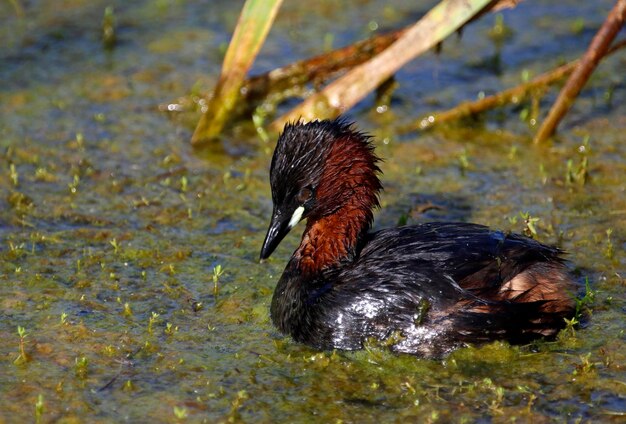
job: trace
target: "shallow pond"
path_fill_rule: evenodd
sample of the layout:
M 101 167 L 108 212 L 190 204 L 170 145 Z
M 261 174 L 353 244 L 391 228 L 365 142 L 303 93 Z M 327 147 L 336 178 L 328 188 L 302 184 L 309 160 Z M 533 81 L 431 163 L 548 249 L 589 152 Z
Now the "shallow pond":
M 441 54 L 430 53 L 406 66 L 396 77 L 400 85 L 387 112 L 377 114 L 373 96 L 363 101 L 350 117 L 375 136 L 383 164 L 385 190 L 375 226 L 382 227 L 439 219 L 471 221 L 520 232 L 525 228 L 522 212 L 536 219 L 537 239 L 566 248 L 574 271 L 589 282 L 593 302 L 587 324 L 563 332 L 556 341 L 513 347 L 500 343 L 463 349 L 440 361 L 393 355 L 374 345 L 361 352 L 316 352 L 276 333 L 267 313 L 274 285 L 297 242 L 297 233 L 289 236 L 266 264 L 257 261 L 271 210 L 267 172 L 273 144 L 259 140 L 249 128 L 231 130 L 215 149 L 193 150 L 189 143 L 197 113 L 167 116 L 158 107 L 191 92 L 207 91 L 217 79 L 224 50 L 241 7 L 242 1 L 16 1 L 0 2 L 0 310 L 0 422 L 487 422 L 520 421 L 623 422 L 626 409 L 625 281 L 626 269 L 626 97 L 623 52 L 604 61 L 562 125 L 558 139 L 546 146 L 533 146 L 528 104 L 489 113 L 483 119 L 422 134 L 396 135 L 394 124 L 517 84 L 525 74 L 535 75 L 580 55 L 614 2 L 529 1 L 502 15 L 512 34 L 499 44 L 490 34 L 496 18 L 489 14 L 444 44 Z M 257 73 L 369 36 L 371 32 L 400 27 L 416 20 L 431 3 L 358 1 L 286 2 L 253 71 Z M 102 48 L 101 31 L 105 7 L 114 6 L 117 43 L 113 51 Z M 552 89 L 542 101 L 542 113 L 556 94 Z M 18 19 L 13 4 L 20 4 L 24 16 Z M 421 212 L 430 203 L 440 208 Z

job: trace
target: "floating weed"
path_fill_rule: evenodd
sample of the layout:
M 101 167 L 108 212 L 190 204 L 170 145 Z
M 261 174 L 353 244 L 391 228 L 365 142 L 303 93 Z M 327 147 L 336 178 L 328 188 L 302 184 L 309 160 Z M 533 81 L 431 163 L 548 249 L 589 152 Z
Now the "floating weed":
M 262 105 L 254 109 L 252 116 L 252 120 L 257 133 L 261 139 L 263 143 L 267 144 L 270 140 L 270 138 L 264 127 L 264 123 L 266 119 L 267 115 L 267 109 Z
M 203 307 L 203 302 L 195 301 L 194 300 L 191 304 L 191 305 L 193 312 L 199 312 Z
M 102 25 L 102 39 L 103 47 L 107 50 L 111 50 L 115 47 L 116 41 L 116 30 L 114 9 L 112 6 L 108 6 L 105 8 L 104 15 Z
M 577 18 L 573 20 L 570 24 L 570 30 L 574 35 L 578 35 L 582 34 L 585 28 L 585 19 L 582 17 L 577 17 Z
M 457 157 L 458 162 L 460 171 L 463 176 L 464 176 L 466 171 L 469 169 L 470 165 L 469 157 L 467 152 L 468 151 L 464 149 L 461 154 Z
M 222 275 L 224 271 L 220 263 L 213 268 L 213 274 L 212 278 L 214 285 L 213 291 L 213 295 L 216 296 L 219 294 L 219 289 L 218 284 L 219 280 Z
M 568 335 L 572 338 L 575 338 L 576 334 L 576 329 L 582 320 L 589 312 L 591 305 L 595 302 L 596 292 L 592 289 L 588 277 L 585 280 L 585 292 L 584 296 L 576 298 L 576 304 L 574 316 L 570 319 L 564 318 L 566 326 L 559 335 L 559 339 L 562 341 L 566 340 L 566 335 Z
M 141 351 L 147 355 L 148 356 L 149 356 L 160 351 L 160 346 L 156 344 L 151 343 L 150 341 L 146 340 L 143 345 Z M 158 356 L 162 356 L 161 354 L 157 354 Z
M 531 238 L 537 238 L 537 233 L 535 225 L 541 218 L 532 217 L 529 212 L 520 212 L 520 216 L 524 221 L 525 226 L 523 230 L 524 235 Z
M 572 375 L 579 376 L 588 374 L 595 369 L 595 364 L 591 360 L 591 352 L 587 353 L 587 354 L 579 356 L 580 364 L 575 365 L 575 368 Z
M 588 311 L 591 306 L 595 301 L 596 293 L 591 287 L 588 276 L 585 280 L 585 293 L 583 297 L 576 299 L 576 303 L 575 318 L 579 320 L 582 319 L 583 315 Z
M 18 326 L 17 331 L 20 338 L 19 343 L 19 353 L 18 357 L 14 360 L 14 364 L 19 365 L 24 364 L 30 361 L 30 357 L 25 350 L 25 341 L 28 334 L 27 333 L 24 327 Z
M 187 408 L 183 407 L 174 406 L 173 411 L 175 416 L 178 420 L 182 420 L 187 418 L 188 416 L 188 412 Z
M 503 14 L 496 14 L 494 25 L 490 28 L 488 32 L 488 36 L 496 43 L 501 43 L 513 35 L 513 31 L 509 26 L 505 24 Z
M 243 402 L 249 398 L 249 396 L 246 390 L 240 390 L 231 404 L 231 410 L 228 418 L 228 422 L 238 422 L 242 420 L 239 413 L 239 408 L 242 406 Z
M 15 164 L 11 163 L 10 166 L 10 170 L 9 168 L 10 174 L 9 172 L 10 179 L 13 185 L 13 186 L 17 187 L 19 183 L 19 176 L 16 169 Z
M 578 148 L 578 152 L 581 156 L 580 163 L 575 167 L 574 162 L 571 158 L 567 161 L 566 180 L 567 184 L 574 184 L 585 185 L 588 180 L 589 174 L 588 170 L 589 166 L 589 150 L 590 152 L 589 143 L 590 137 L 586 136 L 583 141 L 583 142 Z
M 165 331 L 164 329 L 165 334 L 170 335 L 176 334 L 175 333 L 179 330 L 178 326 L 172 326 L 174 325 L 169 322 L 168 323 L 167 321 Z
M 15 260 L 27 255 L 27 252 L 25 248 L 25 244 L 23 243 L 15 244 L 11 241 L 9 239 L 8 243 L 9 251 L 9 259 L 11 259 Z
M 408 220 L 408 214 L 402 213 L 398 219 L 396 226 L 403 226 L 407 224 Z
M 124 305 L 123 313 L 122 313 L 124 317 L 129 318 L 131 318 L 133 315 L 130 304 L 127 302 L 125 302 Z
M 70 144 L 71 144 L 73 148 L 84 149 L 84 136 L 82 132 L 77 132 L 75 138 Z
M 114 249 L 114 253 L 117 254 L 118 254 L 120 246 L 117 241 L 116 238 L 113 238 L 113 239 L 109 241 L 109 243 Z
M 577 318 L 576 317 L 572 317 L 571 319 L 564 318 L 565 324 L 566 322 L 566 326 L 563 330 L 563 332 L 568 334 L 572 337 L 576 337 L 576 329 L 579 324 L 579 322 Z
M 79 378 L 84 379 L 87 375 L 88 368 L 88 364 L 89 362 L 87 357 L 86 356 L 83 356 L 75 358 L 75 375 Z
M 131 379 L 127 379 L 129 380 L 126 380 L 122 387 L 122 390 L 125 391 L 130 392 L 135 390 L 135 386 Z
M 42 421 L 44 410 L 44 399 L 42 394 L 39 394 L 35 403 L 35 415 L 36 423 L 41 423 Z
M 56 182 L 58 179 L 55 175 L 51 173 L 44 167 L 40 167 L 35 170 L 35 179 L 36 181 L 45 182 Z
M 21 214 L 24 214 L 30 210 L 33 206 L 33 200 L 28 196 L 22 193 L 14 191 L 7 197 L 7 201 L 11 207 Z
M 160 315 L 158 313 L 154 312 L 152 312 L 150 317 L 149 319 L 148 328 L 148 332 L 149 334 L 153 334 L 153 325 L 157 322 Z
M 614 246 L 611 237 L 613 230 L 610 228 L 606 230 L 606 245 L 604 251 L 604 255 L 607 259 L 612 260 L 614 257 Z
M 68 186 L 69 190 L 71 194 L 76 194 L 78 190 L 78 187 L 80 183 L 80 178 L 78 174 L 74 174 L 72 183 L 69 183 Z
M 505 390 L 502 386 L 498 386 L 493 389 L 496 396 L 496 398 L 490 402 L 492 403 L 488 407 L 491 412 L 498 415 L 502 415 L 504 412 L 502 408 L 502 404 L 504 397 Z
M 102 350 L 102 352 L 105 356 L 109 357 L 112 357 L 116 355 L 117 354 L 117 350 L 114 346 L 110 345 L 106 345 Z

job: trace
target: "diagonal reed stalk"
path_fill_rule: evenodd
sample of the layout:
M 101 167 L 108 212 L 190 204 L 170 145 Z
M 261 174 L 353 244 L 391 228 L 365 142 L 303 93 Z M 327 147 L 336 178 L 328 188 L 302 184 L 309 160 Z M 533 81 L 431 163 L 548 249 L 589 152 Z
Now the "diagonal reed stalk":
M 535 144 L 543 142 L 553 135 L 559 123 L 568 111 L 589 78 L 601 60 L 607 52 L 612 42 L 623 26 L 626 19 L 626 0 L 617 0 L 615 5 L 602 26 L 592 40 L 587 50 L 578 62 L 576 66 L 542 124 L 537 133 L 534 139 Z
M 199 145 L 207 142 L 217 137 L 221 131 L 240 94 L 240 89 L 246 75 L 261 47 L 270 29 L 283 0 L 247 0 L 243 8 L 232 39 L 230 43 L 224 60 L 220 77 L 213 95 L 196 128 L 191 140 L 192 144 Z
M 272 130 L 279 131 L 286 122 L 302 119 L 306 121 L 318 118 L 329 118 L 337 116 L 352 107 L 409 61 L 433 47 L 457 30 L 465 23 L 480 12 L 492 2 L 488 0 L 443 0 L 433 8 L 421 19 L 407 30 L 401 37 L 385 50 L 370 60 L 356 67 L 345 75 L 327 86 L 323 91 L 310 97 L 291 111 L 275 120 L 272 124 Z
M 477 115 L 491 109 L 503 106 L 510 103 L 518 103 L 533 93 L 538 91 L 540 92 L 549 86 L 558 82 L 570 74 L 578 65 L 581 60 L 577 59 L 542 74 L 527 82 L 475 101 L 466 101 L 448 110 L 437 112 L 427 114 L 412 122 L 399 128 L 400 133 L 406 133 L 417 130 L 428 130 L 435 126 L 440 124 L 458 120 L 467 117 Z M 601 59 L 605 58 L 619 50 L 626 48 L 626 40 L 622 40 L 614 44 Z

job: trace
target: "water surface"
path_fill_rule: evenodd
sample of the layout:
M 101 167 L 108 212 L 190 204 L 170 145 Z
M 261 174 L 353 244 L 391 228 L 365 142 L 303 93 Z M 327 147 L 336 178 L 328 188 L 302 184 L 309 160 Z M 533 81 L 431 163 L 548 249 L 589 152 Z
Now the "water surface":
M 0 271 L 0 422 L 164 422 L 452 422 L 555 421 L 620 422 L 626 412 L 624 276 L 626 272 L 626 178 L 624 54 L 619 52 L 601 65 L 563 123 L 557 140 L 545 146 L 533 146 L 528 104 L 489 113 L 485 118 L 423 134 L 397 135 L 394 124 L 520 83 L 524 74 L 534 75 L 580 55 L 614 2 L 523 2 L 516 10 L 502 14 L 513 35 L 499 45 L 488 35 L 496 17 L 487 16 L 444 44 L 441 55 L 428 54 L 406 66 L 396 77 L 400 85 L 387 113 L 376 113 L 373 95 L 360 104 L 349 116 L 377 138 L 378 153 L 384 157 L 382 209 L 375 215 L 377 228 L 436 219 L 471 221 L 520 232 L 525 228 L 522 212 L 536 218 L 537 238 L 567 249 L 574 273 L 589 280 L 595 298 L 586 326 L 563 332 L 558 340 L 513 348 L 503 343 L 463 349 L 441 362 L 393 355 L 374 345 L 361 352 L 316 352 L 276 333 L 267 316 L 272 290 L 297 242 L 299 230 L 287 238 L 266 264 L 257 261 L 271 210 L 267 172 L 273 144 L 261 141 L 248 129 L 229 131 L 217 148 L 196 151 L 188 144 L 198 114 L 171 116 L 159 111 L 159 106 L 213 86 L 242 1 L 93 1 L 23 2 L 24 18 L 17 18 L 8 1 L 0 4 Z M 380 31 L 410 24 L 430 7 L 401 1 L 286 2 L 253 70 L 258 73 L 370 35 L 373 27 Z M 114 5 L 118 43 L 111 52 L 102 47 L 100 35 L 104 8 Z M 541 103 L 543 114 L 556 93 L 550 90 Z M 218 264 L 224 272 L 214 283 L 213 273 Z M 441 207 L 420 213 L 425 203 Z

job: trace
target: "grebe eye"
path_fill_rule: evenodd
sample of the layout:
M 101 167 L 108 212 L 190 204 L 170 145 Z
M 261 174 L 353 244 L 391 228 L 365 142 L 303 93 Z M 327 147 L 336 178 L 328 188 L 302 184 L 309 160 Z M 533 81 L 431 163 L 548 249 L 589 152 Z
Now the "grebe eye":
M 305 203 L 311 199 L 313 193 L 310 187 L 303 187 L 299 192 L 296 197 L 297 201 L 301 204 Z

